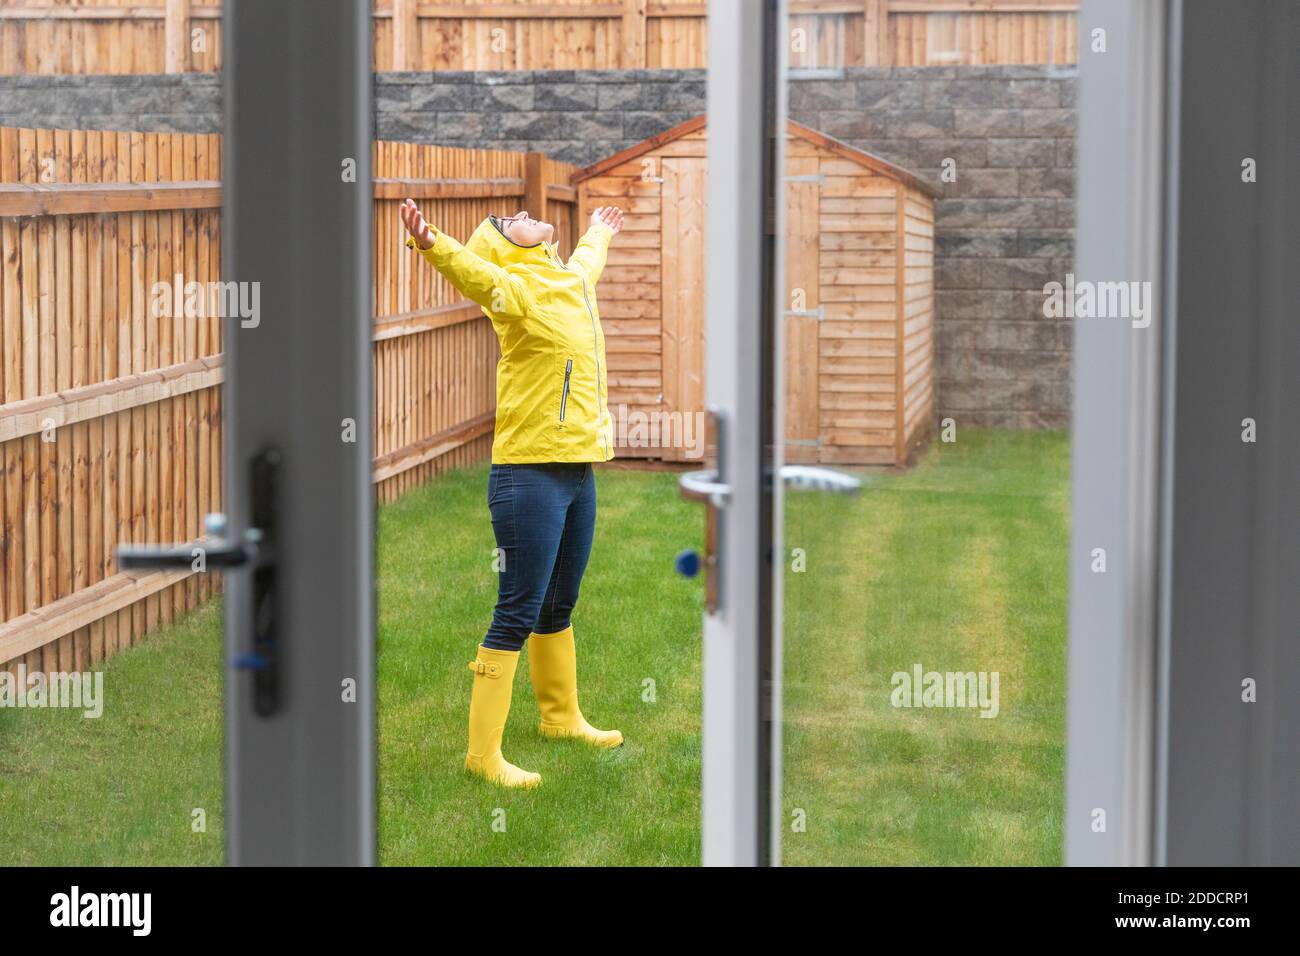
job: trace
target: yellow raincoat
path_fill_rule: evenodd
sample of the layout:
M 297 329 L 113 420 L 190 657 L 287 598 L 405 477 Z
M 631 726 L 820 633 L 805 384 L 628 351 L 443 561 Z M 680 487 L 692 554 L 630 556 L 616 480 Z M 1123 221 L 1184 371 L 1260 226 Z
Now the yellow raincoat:
M 607 410 L 605 347 L 594 290 L 604 266 L 613 230 L 603 225 L 592 226 L 578 243 L 567 265 L 560 260 L 553 243 L 523 247 L 508 240 L 490 217 L 479 225 L 465 246 L 431 226 L 436 241 L 428 250 L 419 250 L 413 238 L 407 238 L 408 247 L 414 248 L 460 292 L 480 306 L 493 324 L 502 352 L 497 368 L 497 406 L 492 461 L 498 464 L 606 461 L 613 457 L 613 426 Z

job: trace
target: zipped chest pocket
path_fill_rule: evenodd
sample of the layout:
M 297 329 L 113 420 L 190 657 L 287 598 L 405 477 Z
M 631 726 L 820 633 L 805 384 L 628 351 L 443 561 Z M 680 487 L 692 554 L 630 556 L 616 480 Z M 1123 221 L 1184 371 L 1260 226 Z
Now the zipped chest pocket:
M 573 359 L 568 359 L 566 362 L 562 393 L 560 402 L 559 421 L 564 423 L 566 414 L 567 400 L 570 390 L 571 376 L 573 363 Z

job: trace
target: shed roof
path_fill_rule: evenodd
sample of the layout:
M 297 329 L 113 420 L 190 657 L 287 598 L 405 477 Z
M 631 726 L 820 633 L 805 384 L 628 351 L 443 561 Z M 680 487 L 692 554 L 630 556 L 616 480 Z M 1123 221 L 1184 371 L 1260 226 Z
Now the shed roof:
M 937 195 L 937 191 L 929 184 L 911 172 L 872 153 L 860 149 L 792 120 L 787 120 L 788 133 L 904 184 L 916 188 L 933 197 Z M 575 184 L 593 178 L 664 145 L 705 127 L 708 117 L 702 114 L 575 172 L 570 180 Z

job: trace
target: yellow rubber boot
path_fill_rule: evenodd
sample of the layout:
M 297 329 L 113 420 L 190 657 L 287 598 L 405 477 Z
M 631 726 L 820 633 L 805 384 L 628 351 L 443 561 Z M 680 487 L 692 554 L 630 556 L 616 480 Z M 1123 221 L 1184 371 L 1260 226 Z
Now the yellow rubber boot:
M 552 737 L 574 737 L 600 748 L 616 747 L 623 743 L 623 735 L 617 730 L 599 730 L 588 723 L 579 708 L 576 681 L 576 652 L 573 628 L 569 628 L 553 634 L 530 634 L 529 646 L 530 672 L 541 715 L 539 730 L 542 735 Z
M 532 788 L 541 784 L 541 775 L 526 771 L 508 762 L 502 755 L 501 742 L 511 703 L 512 686 L 520 653 L 480 647 L 476 660 L 467 666 L 475 674 L 470 707 L 468 751 L 465 762 L 466 769 L 495 783 L 512 788 Z

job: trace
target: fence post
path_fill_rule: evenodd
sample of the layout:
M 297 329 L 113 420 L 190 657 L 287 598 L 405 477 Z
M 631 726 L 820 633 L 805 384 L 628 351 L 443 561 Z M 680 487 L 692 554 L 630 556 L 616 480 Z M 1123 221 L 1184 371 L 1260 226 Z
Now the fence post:
M 891 66 L 892 54 L 888 32 L 888 0 L 865 0 L 864 11 L 863 66 Z
M 418 21 L 417 0 L 393 0 L 392 17 L 392 70 L 397 71 L 413 71 L 419 69 L 418 42 Z
M 187 72 L 189 67 L 189 12 L 190 0 L 166 0 L 164 15 L 164 48 L 165 72 L 169 74 Z
M 646 67 L 646 52 L 645 48 L 647 9 L 647 0 L 624 0 L 624 11 L 622 20 L 623 48 L 622 66 L 626 69 L 639 69 Z
M 530 152 L 525 154 L 524 167 L 525 188 L 522 208 L 528 211 L 531 216 L 536 219 L 546 220 L 547 215 L 546 200 L 546 185 L 543 175 L 543 162 L 544 154 L 540 152 Z

